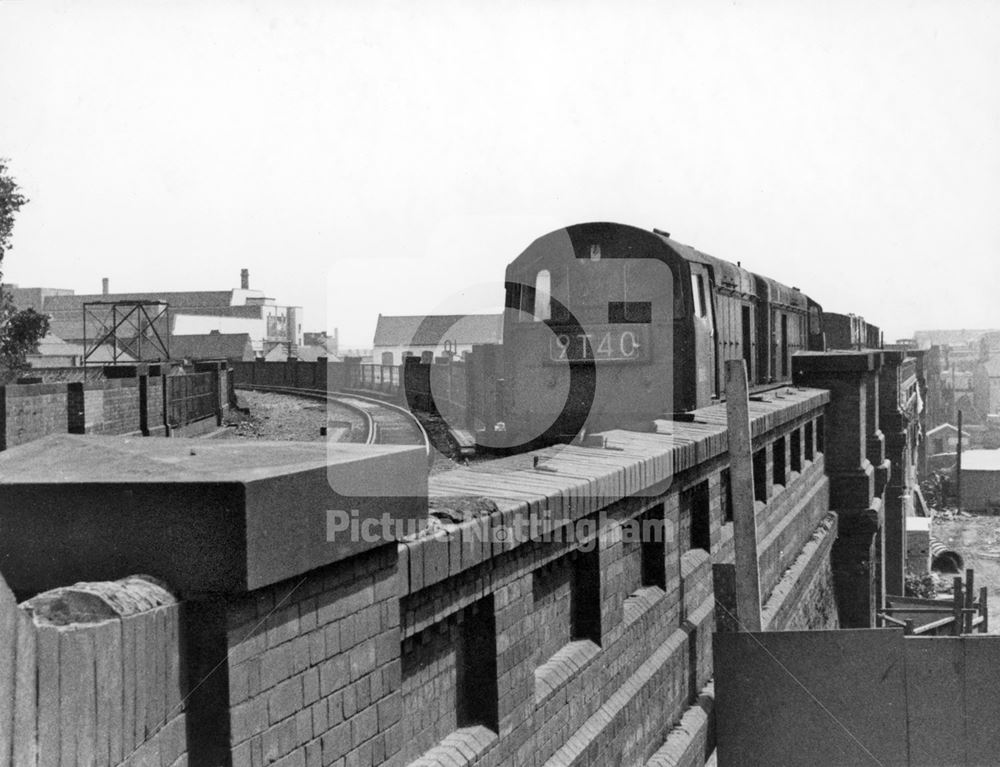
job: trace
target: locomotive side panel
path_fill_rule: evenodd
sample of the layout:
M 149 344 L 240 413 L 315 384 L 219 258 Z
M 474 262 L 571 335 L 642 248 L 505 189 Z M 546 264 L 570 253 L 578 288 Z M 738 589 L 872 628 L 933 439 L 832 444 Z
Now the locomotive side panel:
M 720 397 L 726 361 L 743 359 L 746 365 L 748 380 L 751 384 L 756 383 L 759 375 L 756 353 L 757 303 L 752 274 L 738 266 L 698 252 L 698 256 L 709 265 L 713 276 L 712 292 L 719 316 L 725 315 L 726 321 L 718 323 L 716 345 L 716 379 L 718 383 L 715 394 Z

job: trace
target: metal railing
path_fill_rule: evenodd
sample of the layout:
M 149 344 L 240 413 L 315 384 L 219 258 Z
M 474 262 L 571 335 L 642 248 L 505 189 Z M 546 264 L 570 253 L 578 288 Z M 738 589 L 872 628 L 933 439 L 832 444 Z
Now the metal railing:
M 168 426 L 175 428 L 209 417 L 217 415 L 217 406 L 216 377 L 210 372 L 164 377 L 165 418 Z
M 349 368 L 349 388 L 368 389 L 388 393 L 398 393 L 401 387 L 402 377 L 400 366 L 371 364 L 362 364 Z

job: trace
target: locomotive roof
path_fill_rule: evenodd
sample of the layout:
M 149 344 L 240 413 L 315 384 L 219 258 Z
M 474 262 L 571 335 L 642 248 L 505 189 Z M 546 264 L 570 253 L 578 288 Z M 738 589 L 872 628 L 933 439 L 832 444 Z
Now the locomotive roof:
M 714 273 L 716 284 L 744 295 L 751 295 L 755 294 L 753 274 L 740 266 L 702 252 L 692 247 L 676 241 L 654 230 L 654 234 L 662 239 L 684 259 L 711 267 Z
M 670 261 L 669 252 L 683 260 L 704 265 L 712 269 L 716 283 L 722 288 L 747 296 L 756 296 L 762 300 L 805 309 L 809 297 L 771 278 L 756 274 L 738 265 L 710 255 L 670 238 L 668 234 L 655 230 L 648 230 L 630 225 L 608 222 L 588 222 L 569 226 L 542 236 L 508 265 L 508 275 L 514 269 L 534 268 L 539 262 L 546 261 L 550 255 L 542 248 L 535 250 L 534 246 L 543 240 L 563 235 L 571 241 L 582 232 L 588 232 L 600 239 L 617 230 L 635 237 L 648 237 L 667 245 L 667 251 L 653 256 L 665 261 Z
M 704 253 L 694 248 L 675 241 L 657 232 L 653 232 L 659 237 L 664 240 L 684 258 L 714 268 L 716 284 L 745 295 L 755 295 L 759 298 L 773 303 L 804 308 L 809 298 L 796 289 L 787 286 L 769 277 L 751 272 L 738 265 Z

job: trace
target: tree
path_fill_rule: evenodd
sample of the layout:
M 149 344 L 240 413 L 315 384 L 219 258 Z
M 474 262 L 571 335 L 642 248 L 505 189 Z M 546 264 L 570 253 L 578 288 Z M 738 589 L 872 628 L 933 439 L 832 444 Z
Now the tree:
M 4 293 L 2 300 L 4 305 L 0 312 L 8 316 L 4 319 L 0 319 L 0 376 L 6 370 L 6 377 L 26 368 L 26 354 L 37 351 L 38 343 L 49 331 L 49 319 L 47 315 L 41 314 L 30 308 L 18 312 Z
M 7 292 L 3 290 L 2 279 L 3 258 L 12 247 L 10 243 L 16 212 L 29 201 L 21 192 L 14 178 L 9 175 L 6 160 L 0 157 L 0 380 L 8 378 L 25 367 L 27 354 L 37 350 L 38 342 L 47 334 L 49 327 L 49 318 L 30 309 L 18 311 Z
M 11 247 L 10 242 L 14 221 L 14 216 L 25 203 L 30 202 L 20 192 L 15 180 L 8 175 L 7 159 L 0 158 L 0 269 L 2 269 L 3 257 Z

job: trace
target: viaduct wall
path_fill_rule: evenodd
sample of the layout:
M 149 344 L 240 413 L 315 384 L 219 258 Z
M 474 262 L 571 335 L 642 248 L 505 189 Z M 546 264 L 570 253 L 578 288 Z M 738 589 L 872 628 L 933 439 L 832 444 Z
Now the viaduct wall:
M 126 366 L 119 369 L 105 368 L 99 377 L 92 373 L 73 380 L 0 386 L 0 450 L 29 442 L 51 434 L 97 434 L 145 436 L 167 434 L 167 402 L 164 396 L 164 378 L 158 366 L 139 368 Z M 213 375 L 219 383 L 212 414 L 217 420 L 228 401 L 228 369 L 223 363 L 205 363 L 196 367 L 194 375 Z M 189 424 L 178 424 L 172 428 L 181 430 Z M 47 376 L 49 370 L 39 370 Z
M 265 362 L 261 360 L 231 363 L 234 385 L 303 389 L 327 392 L 348 389 L 361 389 L 406 402 L 414 408 L 427 411 L 437 409 L 453 423 L 492 424 L 499 420 L 497 378 L 499 346 L 495 344 L 475 345 L 465 359 L 437 358 L 432 362 L 423 362 L 417 357 L 408 357 L 402 365 L 387 366 L 361 363 L 359 358 L 346 358 L 342 361 L 334 362 L 321 357 L 316 362 L 305 362 L 291 358 L 286 362 Z
M 313 505 L 291 523 L 280 515 L 258 529 L 281 554 L 281 578 L 264 578 L 272 554 L 263 546 L 208 548 L 205 562 L 245 567 L 244 587 L 198 587 L 198 573 L 184 573 L 176 638 L 167 630 L 165 653 L 177 652 L 184 735 L 161 745 L 157 764 L 224 765 L 565 765 L 704 765 L 714 744 L 712 635 L 734 629 L 732 513 L 724 406 L 697 410 L 693 422 L 656 422 L 656 433 L 606 431 L 600 447 L 560 446 L 430 476 L 420 523 L 399 535 L 383 534 L 357 548 L 357 531 L 336 527 L 327 511 L 357 504 L 394 514 L 413 498 L 355 499 L 332 478 L 328 498 L 300 494 L 301 470 L 282 457 L 267 504 Z M 884 563 L 881 500 L 877 493 L 866 395 L 882 359 L 861 353 L 831 372 L 820 361 L 803 365 L 798 374 L 840 381 L 839 387 L 778 389 L 750 403 L 763 620 L 769 630 L 834 628 L 859 619 L 859 608 L 842 609 L 843 595 L 875 595 L 862 609 L 876 608 Z M 350 446 L 382 462 L 376 477 L 394 477 L 393 462 L 413 461 L 420 451 Z M 306 555 L 324 533 L 333 553 L 321 563 Z M 245 525 L 268 511 L 247 501 Z M 18 572 L 4 572 L 19 598 Z M 262 448 L 253 446 L 255 466 L 264 466 Z M 353 473 L 370 460 L 358 452 Z

